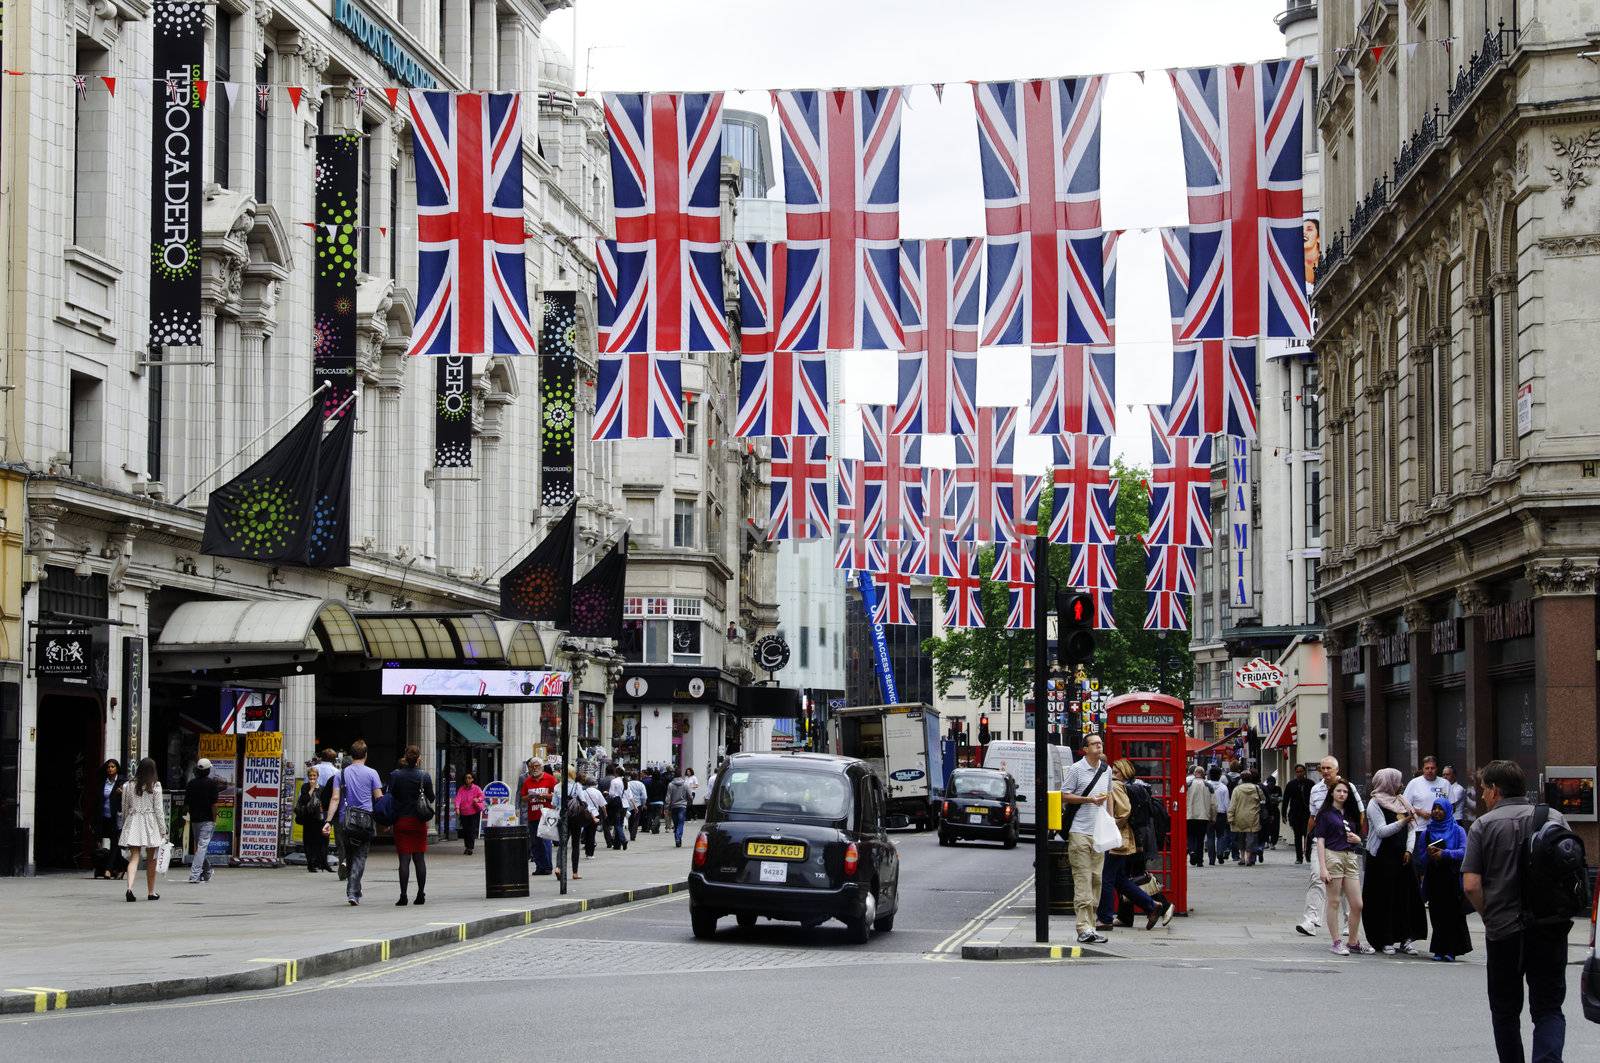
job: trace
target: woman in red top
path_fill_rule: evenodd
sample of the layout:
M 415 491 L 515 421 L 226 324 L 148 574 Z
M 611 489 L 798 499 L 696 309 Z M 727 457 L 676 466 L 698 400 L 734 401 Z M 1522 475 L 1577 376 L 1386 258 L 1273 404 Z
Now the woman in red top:
M 395 816 L 393 835 L 399 863 L 400 896 L 395 905 L 403 906 L 409 903 L 407 895 L 411 868 L 415 865 L 418 888 L 414 903 L 420 905 L 425 903 L 427 841 L 435 798 L 433 783 L 429 774 L 420 768 L 420 748 L 414 744 L 407 747 L 401 759 L 401 766 L 391 774 L 387 791 L 393 801 Z M 427 808 L 420 807 L 425 798 Z

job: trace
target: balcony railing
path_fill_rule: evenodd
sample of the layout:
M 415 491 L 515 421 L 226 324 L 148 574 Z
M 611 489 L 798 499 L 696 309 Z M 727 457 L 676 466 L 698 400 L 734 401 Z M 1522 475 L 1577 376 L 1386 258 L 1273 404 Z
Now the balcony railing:
M 1350 231 L 1352 238 L 1365 231 L 1387 205 L 1389 199 L 1390 179 L 1386 176 L 1376 180 L 1366 196 L 1362 199 L 1353 212 L 1350 223 Z
M 1518 28 L 1507 29 L 1502 19 L 1496 29 L 1486 30 L 1480 49 L 1463 65 L 1459 67 L 1456 79 L 1448 94 L 1449 113 L 1454 116 L 1501 62 L 1515 50 L 1520 36 Z
M 1393 185 L 1398 187 L 1440 140 L 1442 135 L 1443 117 L 1437 106 L 1423 118 L 1419 126 L 1402 146 L 1393 163 Z
M 1340 264 L 1345 256 L 1346 250 L 1346 234 L 1341 230 L 1325 241 L 1323 251 L 1318 265 L 1317 276 L 1319 281 Z

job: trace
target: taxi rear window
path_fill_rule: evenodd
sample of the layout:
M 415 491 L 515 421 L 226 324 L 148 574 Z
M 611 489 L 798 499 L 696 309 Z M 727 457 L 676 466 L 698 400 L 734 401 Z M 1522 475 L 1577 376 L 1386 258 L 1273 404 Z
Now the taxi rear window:
M 848 779 L 845 775 L 780 767 L 733 768 L 719 781 L 712 809 L 717 819 L 760 818 L 778 820 L 811 820 L 832 822 L 843 819 L 849 814 L 850 794 Z
M 951 787 L 952 795 L 958 797 L 988 798 L 998 800 L 1004 799 L 1007 786 L 1003 777 L 986 773 L 969 773 L 957 772 L 952 776 Z

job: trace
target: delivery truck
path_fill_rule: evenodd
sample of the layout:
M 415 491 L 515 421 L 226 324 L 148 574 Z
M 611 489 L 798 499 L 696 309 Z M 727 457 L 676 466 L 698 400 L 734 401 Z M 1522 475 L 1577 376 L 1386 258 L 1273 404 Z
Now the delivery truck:
M 925 703 L 849 707 L 835 710 L 829 720 L 829 750 L 835 754 L 863 759 L 881 779 L 888 795 L 886 816 L 907 816 L 918 830 L 929 830 L 937 826 L 938 810 L 944 794 L 946 776 L 939 714 Z

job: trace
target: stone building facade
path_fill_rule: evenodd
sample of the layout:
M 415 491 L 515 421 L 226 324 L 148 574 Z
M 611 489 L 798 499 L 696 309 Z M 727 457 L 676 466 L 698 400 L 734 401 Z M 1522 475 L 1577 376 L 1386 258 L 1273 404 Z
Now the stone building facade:
M 1321 80 L 1316 105 L 1323 160 L 1326 246 L 1315 296 L 1323 384 L 1325 523 L 1319 599 L 1329 628 L 1331 745 L 1358 779 L 1389 764 L 1410 772 L 1430 752 L 1462 769 L 1499 757 L 1514 759 L 1536 780 L 1554 766 L 1594 765 L 1596 758 L 1596 578 L 1600 541 L 1600 393 L 1592 369 L 1600 283 L 1599 195 L 1585 177 L 1600 147 L 1593 12 L 1562 0 L 1489 0 L 1483 3 L 1344 1 L 1322 4 Z

